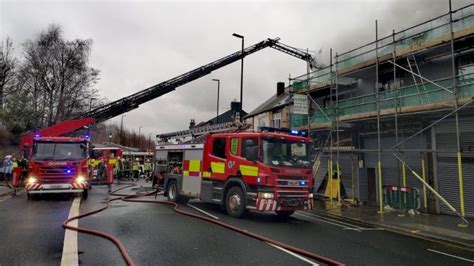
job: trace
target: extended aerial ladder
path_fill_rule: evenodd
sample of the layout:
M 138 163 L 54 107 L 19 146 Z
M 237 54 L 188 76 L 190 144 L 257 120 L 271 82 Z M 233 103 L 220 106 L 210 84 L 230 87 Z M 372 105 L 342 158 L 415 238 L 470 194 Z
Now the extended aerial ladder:
M 44 132 L 48 132 L 48 136 L 59 136 L 74 132 L 88 125 L 105 121 L 139 107 L 139 105 L 154 99 L 170 92 L 183 85 L 209 74 L 213 71 L 235 62 L 247 56 L 265 48 L 270 47 L 308 62 L 311 68 L 318 67 L 314 58 L 309 54 L 299 49 L 280 43 L 278 38 L 269 38 L 265 40 L 248 47 L 241 51 L 235 52 L 227 56 L 178 76 L 128 96 L 104 105 L 76 117 L 72 120 L 66 120 L 50 127 L 23 137 L 21 143 L 21 147 L 26 144 L 32 141 L 35 134 L 45 135 Z

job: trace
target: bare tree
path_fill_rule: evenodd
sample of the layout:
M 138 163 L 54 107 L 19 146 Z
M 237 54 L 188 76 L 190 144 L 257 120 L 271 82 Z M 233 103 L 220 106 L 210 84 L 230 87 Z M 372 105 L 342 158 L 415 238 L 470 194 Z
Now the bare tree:
M 61 28 L 55 25 L 51 25 L 47 30 L 41 33 L 37 39 L 25 42 L 24 47 L 24 60 L 19 71 L 21 73 L 19 83 L 22 89 L 28 91 L 32 97 L 34 110 L 43 114 L 41 126 L 48 126 L 69 118 L 77 113 L 83 112 L 88 110 L 91 98 L 97 97 L 97 91 L 91 87 L 98 81 L 99 71 L 93 68 L 88 66 L 90 52 L 92 41 L 77 39 L 70 41 L 63 39 Z
M 141 135 L 136 134 L 136 132 L 125 129 L 122 130 L 122 137 L 120 137 L 120 126 L 116 124 L 109 124 L 101 123 L 96 125 L 94 131 L 93 129 L 91 133 L 93 143 L 109 143 L 109 141 L 117 144 L 121 141 L 123 146 L 138 148 L 142 150 L 147 150 L 152 151 L 154 148 L 154 142 L 152 139 L 148 139 L 145 135 L 141 134 Z M 112 134 L 112 139 L 109 140 L 109 134 Z
M 11 90 L 13 86 L 15 73 L 15 69 L 17 64 L 17 61 L 13 54 L 14 50 L 13 45 L 11 38 L 7 37 L 5 41 L 2 40 L 0 44 L 0 110 L 3 110 L 4 100 L 6 94 Z

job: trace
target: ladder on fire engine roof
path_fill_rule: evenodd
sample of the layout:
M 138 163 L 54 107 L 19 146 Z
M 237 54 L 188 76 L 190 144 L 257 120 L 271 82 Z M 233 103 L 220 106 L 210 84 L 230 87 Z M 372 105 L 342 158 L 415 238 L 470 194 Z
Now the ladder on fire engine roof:
M 247 56 L 265 48 L 270 47 L 308 62 L 311 68 L 318 68 L 316 61 L 311 55 L 302 50 L 280 43 L 278 38 L 270 38 L 246 48 L 242 51 L 235 52 L 227 56 L 183 74 L 128 96 L 87 112 L 75 118 L 95 118 L 97 123 L 120 115 L 138 107 L 139 105 L 154 99 L 172 91 L 178 87 L 188 83 L 209 74 L 213 71 L 237 61 Z
M 172 138 L 179 138 L 192 137 L 192 140 L 189 140 L 193 143 L 200 143 L 199 138 L 209 133 L 219 133 L 237 131 L 241 131 L 245 130 L 249 128 L 249 124 L 242 124 L 238 122 L 228 122 L 224 123 L 213 125 L 198 127 L 187 130 L 178 131 L 160 134 L 157 134 L 156 137 L 158 139 L 165 142 Z

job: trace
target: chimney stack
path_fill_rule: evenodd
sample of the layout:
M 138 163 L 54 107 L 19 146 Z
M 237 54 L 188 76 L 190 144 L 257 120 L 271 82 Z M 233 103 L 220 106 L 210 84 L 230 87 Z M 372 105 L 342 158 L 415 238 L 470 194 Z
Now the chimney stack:
M 196 123 L 195 124 L 195 119 L 191 119 L 189 127 L 189 129 L 193 129 L 195 127 Z
M 276 95 L 277 97 L 283 94 L 285 90 L 285 83 L 283 82 L 278 82 L 277 85 L 277 93 Z
M 234 101 L 232 102 L 231 103 L 231 109 L 234 113 L 240 111 L 240 102 Z

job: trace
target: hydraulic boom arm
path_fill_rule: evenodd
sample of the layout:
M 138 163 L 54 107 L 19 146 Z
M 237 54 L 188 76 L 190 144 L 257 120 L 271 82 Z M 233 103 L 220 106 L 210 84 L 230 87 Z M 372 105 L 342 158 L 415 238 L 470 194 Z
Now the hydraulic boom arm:
M 154 99 L 172 91 L 176 88 L 183 85 L 209 74 L 213 71 L 223 67 L 239 60 L 243 57 L 247 56 L 267 47 L 271 47 L 275 49 L 291 55 L 306 61 L 313 67 L 315 62 L 311 55 L 290 46 L 279 43 L 279 38 L 271 39 L 270 38 L 265 40 L 244 49 L 243 53 L 239 51 L 183 74 L 126 97 L 115 101 L 100 107 L 83 114 L 79 118 L 95 118 L 97 122 L 101 122 L 122 114 L 136 108 L 141 104 Z

